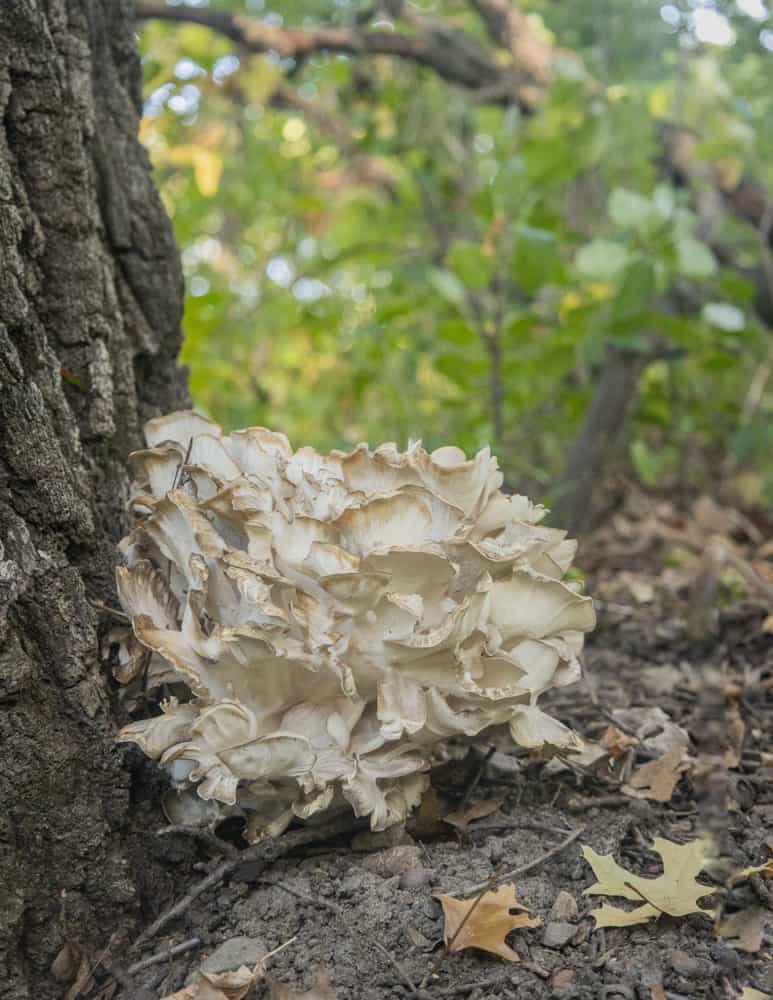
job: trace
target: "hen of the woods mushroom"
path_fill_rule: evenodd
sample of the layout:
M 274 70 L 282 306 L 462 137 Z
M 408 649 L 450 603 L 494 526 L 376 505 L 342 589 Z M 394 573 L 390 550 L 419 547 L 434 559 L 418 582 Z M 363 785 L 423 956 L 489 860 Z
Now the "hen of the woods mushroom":
M 562 581 L 576 548 L 561 531 L 539 526 L 545 511 L 525 498 L 501 493 L 502 476 L 488 448 L 469 460 L 457 447 L 443 447 L 429 454 L 415 443 L 402 453 L 392 444 L 321 455 L 308 447 L 293 451 L 284 435 L 256 427 L 224 436 L 218 426 L 196 413 L 182 412 L 148 422 L 145 431 L 148 448 L 130 456 L 134 479 L 131 508 L 137 524 L 121 544 L 124 563 L 117 571 L 119 596 L 133 628 L 121 637 L 116 679 L 158 697 L 159 713 L 125 726 L 119 739 L 134 742 L 169 770 L 174 788 L 166 808 L 174 819 L 203 823 L 235 812 L 247 818 L 250 839 L 277 834 L 290 822 L 347 803 L 378 831 L 404 819 L 422 796 L 439 743 L 453 737 L 472 736 L 493 725 L 507 724 L 516 744 L 530 748 L 572 745 L 572 733 L 536 706 L 541 692 L 577 680 L 583 634 L 595 625 L 592 601 Z

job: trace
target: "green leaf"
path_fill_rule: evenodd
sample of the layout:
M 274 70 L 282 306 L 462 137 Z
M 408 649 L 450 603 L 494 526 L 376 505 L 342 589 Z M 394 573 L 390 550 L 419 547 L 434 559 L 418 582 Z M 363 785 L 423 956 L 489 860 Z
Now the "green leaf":
M 664 220 L 671 218 L 675 207 L 675 197 L 673 188 L 667 184 L 660 184 L 654 189 L 652 201 L 653 207 L 658 215 Z
M 461 346 L 465 346 L 473 344 L 476 339 L 476 334 L 462 319 L 449 319 L 439 323 L 436 328 L 436 333 L 439 338 Z
M 654 265 L 647 258 L 639 257 L 632 260 L 627 266 L 623 274 L 619 289 L 614 301 L 615 318 L 637 314 L 652 305 L 652 301 L 656 292 L 656 285 Z
M 493 275 L 495 262 L 493 256 L 488 256 L 479 244 L 468 241 L 457 241 L 451 247 L 447 256 L 447 264 L 466 286 L 475 289 L 482 289 L 488 286 Z
M 660 474 L 660 464 L 657 453 L 652 450 L 645 442 L 639 439 L 632 442 L 630 449 L 631 458 L 637 474 L 644 484 L 650 486 L 656 485 Z
M 512 274 L 517 283 L 527 294 L 532 295 L 541 287 L 557 277 L 561 267 L 561 257 L 556 235 L 548 230 L 523 225 L 516 228 L 515 243 L 512 264 Z
M 736 306 L 730 303 L 709 302 L 704 305 L 701 314 L 703 319 L 711 325 L 728 332 L 737 332 L 744 329 L 746 324 L 744 312 Z
M 454 305 L 459 306 L 463 304 L 466 298 L 466 293 L 464 285 L 456 275 L 449 271 L 433 267 L 428 273 L 428 280 L 434 288 L 445 300 Z
M 689 235 L 681 235 L 677 238 L 676 245 L 679 272 L 687 276 L 698 279 L 711 277 L 717 270 L 717 262 L 713 253 L 706 244 Z
M 638 228 L 647 223 L 653 212 L 653 207 L 649 199 L 636 192 L 621 188 L 616 188 L 610 195 L 608 206 L 609 215 L 614 222 L 621 226 L 632 228 Z
M 469 387 L 471 375 L 471 367 L 468 359 L 461 355 L 453 354 L 441 354 L 434 359 L 434 367 L 442 374 L 459 386 L 464 388 Z
M 596 238 L 579 250 L 575 258 L 575 265 L 579 273 L 585 278 L 601 280 L 608 280 L 616 277 L 623 269 L 628 261 L 629 257 L 627 249 L 619 243 L 601 238 Z

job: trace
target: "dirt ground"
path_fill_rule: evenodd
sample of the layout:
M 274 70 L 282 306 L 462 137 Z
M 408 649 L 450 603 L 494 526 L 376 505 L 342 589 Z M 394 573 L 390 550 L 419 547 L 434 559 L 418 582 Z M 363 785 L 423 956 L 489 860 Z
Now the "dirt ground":
M 665 916 L 647 925 L 596 930 L 589 914 L 601 901 L 582 892 L 595 880 L 579 845 L 613 855 L 628 870 L 653 877 L 661 870 L 651 842 L 656 835 L 684 844 L 710 829 L 730 869 L 763 863 L 773 849 L 773 638 L 766 599 L 769 527 L 705 505 L 682 514 L 646 502 L 630 506 L 583 545 L 579 562 L 597 604 L 599 624 L 587 645 L 584 683 L 553 693 L 550 711 L 589 741 L 599 741 L 613 724 L 619 734 L 638 732 L 641 739 L 609 764 L 547 763 L 515 750 L 496 736 L 459 753 L 435 778 L 440 800 L 410 833 L 400 829 L 376 836 L 352 829 L 324 842 L 301 844 L 275 860 L 218 858 L 218 843 L 176 833 L 151 838 L 147 848 L 163 861 L 169 879 L 157 888 L 161 908 L 171 905 L 220 864 L 228 869 L 160 930 L 114 965 L 112 995 L 155 1000 L 182 988 L 198 968 L 230 970 L 290 941 L 269 963 L 269 974 L 288 989 L 262 982 L 251 995 L 290 1000 L 313 988 L 320 969 L 330 977 L 330 992 L 311 992 L 308 999 L 333 996 L 340 1000 L 487 998 L 733 998 L 748 986 L 773 995 L 773 879 L 757 875 L 721 898 L 725 913 L 756 906 L 770 917 L 759 948 L 750 952 L 716 936 L 711 919 L 698 913 L 681 919 Z M 522 959 L 518 964 L 472 949 L 446 955 L 422 987 L 418 987 L 443 954 L 443 915 L 434 893 L 461 895 L 492 876 L 528 867 L 513 878 L 518 897 L 542 926 L 513 932 L 507 939 Z M 690 762 L 667 803 L 621 794 L 621 779 L 659 755 L 657 740 L 673 723 L 688 733 Z M 441 820 L 465 798 L 493 810 L 460 830 Z M 136 966 L 183 942 L 189 949 L 138 970 Z M 230 856 L 239 842 L 238 829 L 219 829 Z M 648 708 L 666 712 L 666 725 L 647 725 Z M 544 857 L 582 826 L 583 832 L 557 853 Z M 718 881 L 703 875 L 710 894 Z

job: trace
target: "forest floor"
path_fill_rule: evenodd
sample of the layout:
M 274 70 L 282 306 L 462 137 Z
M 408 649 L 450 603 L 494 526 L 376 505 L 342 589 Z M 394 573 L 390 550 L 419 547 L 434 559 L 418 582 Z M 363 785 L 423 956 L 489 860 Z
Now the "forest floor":
M 540 761 L 498 739 L 483 741 L 434 776 L 435 792 L 413 826 L 376 835 L 350 828 L 324 841 L 299 843 L 291 831 L 271 858 L 252 849 L 235 857 L 236 831 L 218 859 L 218 843 L 175 833 L 155 838 L 153 849 L 169 876 L 157 889 L 166 906 L 182 899 L 179 915 L 136 943 L 113 981 L 97 976 L 88 995 L 157 1000 L 191 984 L 185 1000 L 242 996 L 206 990 L 196 972 L 232 970 L 290 942 L 266 963 L 268 974 L 248 995 L 283 1000 L 357 1000 L 544 997 L 656 1000 L 707 997 L 760 997 L 773 991 L 773 879 L 761 873 L 733 883 L 726 873 L 765 862 L 773 851 L 773 536 L 769 526 L 703 499 L 680 512 L 667 504 L 636 496 L 584 542 L 578 561 L 598 608 L 598 628 L 586 644 L 584 682 L 546 697 L 550 710 L 588 742 L 591 751 L 564 763 Z M 595 880 L 580 845 L 614 856 L 627 871 L 654 878 L 663 871 L 652 838 L 690 844 L 709 830 L 718 846 L 721 864 L 699 878 L 722 917 L 663 915 L 647 924 L 596 929 L 591 913 L 605 899 L 583 893 Z M 435 893 L 477 898 L 470 888 L 513 880 L 518 899 L 541 925 L 514 931 L 506 938 L 521 960 L 517 963 L 475 948 L 447 953 L 443 945 L 444 917 Z M 183 898 L 212 870 L 210 887 L 193 898 Z M 717 926 L 737 911 L 736 932 Z M 168 949 L 183 944 L 187 949 L 171 958 Z

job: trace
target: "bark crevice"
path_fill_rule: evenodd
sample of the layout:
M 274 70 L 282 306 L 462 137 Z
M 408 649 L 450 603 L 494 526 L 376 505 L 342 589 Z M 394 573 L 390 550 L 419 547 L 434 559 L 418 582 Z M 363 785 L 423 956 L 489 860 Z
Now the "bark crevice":
M 91 600 L 112 601 L 115 543 L 125 530 L 126 454 L 139 444 L 143 420 L 188 403 L 184 376 L 174 361 L 181 341 L 182 277 L 172 233 L 151 178 L 148 158 L 136 138 L 141 99 L 139 66 L 134 46 L 132 3 L 122 0 L 12 0 L 0 5 L 0 607 L 0 931 L 0 996 L 5 1000 L 49 1000 L 64 992 L 50 972 L 51 962 L 68 937 L 94 952 L 116 931 L 138 919 L 148 864 L 129 821 L 130 775 L 115 744 L 112 697 L 99 660 L 100 618 Z

